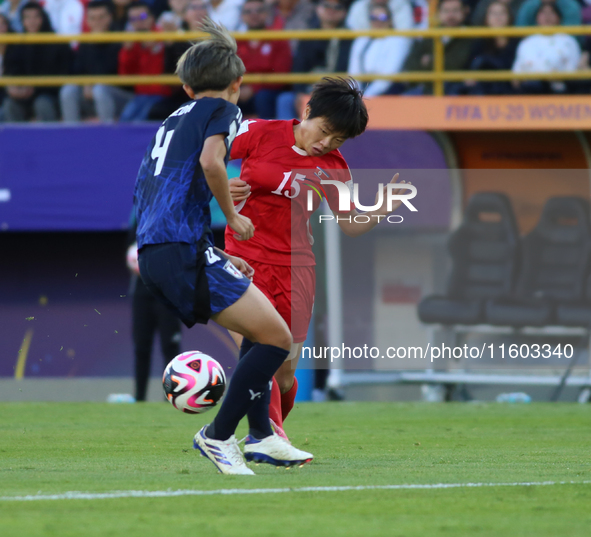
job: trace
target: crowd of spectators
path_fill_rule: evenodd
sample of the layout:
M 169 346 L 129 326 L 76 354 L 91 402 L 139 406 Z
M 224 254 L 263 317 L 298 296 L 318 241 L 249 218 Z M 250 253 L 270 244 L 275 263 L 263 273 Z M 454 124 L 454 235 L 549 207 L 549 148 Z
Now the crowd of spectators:
M 0 0 L 0 32 L 77 34 L 87 32 L 102 34 L 113 31 L 156 32 L 196 31 L 207 15 L 233 31 L 272 29 L 407 29 L 428 27 L 430 22 L 443 28 L 457 28 L 470 25 L 490 27 L 579 25 L 591 22 L 591 0 L 439 0 L 435 13 L 429 13 L 429 0 L 39 0 Z M 378 38 L 360 37 L 352 41 L 338 38 L 294 41 L 239 41 L 238 51 L 249 73 L 348 72 L 351 76 L 433 70 L 434 59 L 433 40 L 396 36 Z M 15 122 L 28 120 L 78 122 L 82 120 L 121 121 L 162 120 L 188 99 L 180 85 L 141 84 L 134 87 L 99 84 L 84 86 L 68 84 L 61 87 L 9 86 L 0 89 L 0 120 Z M 68 75 L 156 75 L 174 72 L 177 61 L 189 45 L 188 41 L 156 42 L 45 44 L 0 44 L 0 76 Z M 444 64 L 446 70 L 511 70 L 516 73 L 539 72 L 565 72 L 589 68 L 590 39 L 560 33 L 553 35 L 535 34 L 522 39 L 503 37 L 480 39 L 443 38 Z M 311 90 L 307 84 L 248 84 L 243 86 L 239 103 L 246 116 L 286 119 L 298 116 L 303 97 Z M 591 87 L 588 82 L 524 81 L 479 82 L 468 78 L 464 82 L 445 83 L 445 93 L 452 95 L 537 94 L 589 93 Z M 385 94 L 420 95 L 433 93 L 429 83 L 391 83 L 385 79 L 362 84 L 367 98 Z

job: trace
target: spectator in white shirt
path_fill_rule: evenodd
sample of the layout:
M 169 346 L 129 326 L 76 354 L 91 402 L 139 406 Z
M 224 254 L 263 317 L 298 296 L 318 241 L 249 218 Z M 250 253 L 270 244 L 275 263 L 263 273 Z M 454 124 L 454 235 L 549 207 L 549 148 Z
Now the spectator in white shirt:
M 515 61 L 512 69 L 514 73 L 543 72 L 571 72 L 578 69 L 581 58 L 581 51 L 578 41 L 572 36 L 564 34 L 542 35 L 537 34 L 524 38 L 518 46 Z M 566 91 L 566 84 L 562 82 L 525 81 L 521 83 L 517 82 L 513 85 L 525 93 L 562 93 Z M 561 12 L 554 3 L 547 3 L 541 5 L 536 14 L 536 21 L 538 26 L 555 26 L 560 25 L 562 18 Z
M 353 76 L 364 74 L 394 74 L 401 71 L 412 44 L 412 40 L 406 37 L 394 36 L 379 38 L 371 38 L 366 36 L 355 39 L 352 45 L 349 61 L 348 73 Z M 392 15 L 387 5 L 371 4 L 369 10 L 369 18 L 372 29 L 385 29 L 393 27 Z M 392 84 L 389 80 L 375 80 L 367 85 L 364 91 L 364 97 L 370 97 L 381 95 L 388 92 Z
M 47 0 L 43 3 L 45 11 L 49 14 L 52 26 L 57 34 L 78 34 L 82 33 L 82 28 L 84 17 L 84 6 L 80 0 Z
M 210 0 L 208 9 L 210 18 L 214 21 L 224 26 L 231 31 L 237 31 L 241 22 L 241 10 L 244 0 Z
M 415 28 L 412 3 L 408 0 L 356 0 L 351 6 L 345 23 L 346 27 L 355 30 L 363 30 L 371 28 L 369 12 L 370 5 L 382 5 L 387 6 L 392 14 L 393 22 L 393 28 L 401 30 Z

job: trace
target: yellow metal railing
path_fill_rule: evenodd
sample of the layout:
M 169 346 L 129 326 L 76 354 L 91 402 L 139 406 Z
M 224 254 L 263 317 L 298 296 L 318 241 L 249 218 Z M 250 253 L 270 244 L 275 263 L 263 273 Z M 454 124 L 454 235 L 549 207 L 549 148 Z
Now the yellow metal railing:
M 514 73 L 510 71 L 445 71 L 443 38 L 468 38 L 523 37 L 536 34 L 549 35 L 559 33 L 579 36 L 591 35 L 591 26 L 483 28 L 470 27 L 453 29 L 435 28 L 421 30 L 325 30 L 259 31 L 237 32 L 232 35 L 238 40 L 316 40 L 336 38 L 351 39 L 362 36 L 378 37 L 395 36 L 430 38 L 434 40 L 433 70 L 396 73 L 392 75 L 356 75 L 356 79 L 363 82 L 379 79 L 402 82 L 433 82 L 434 95 L 444 95 L 443 82 L 464 80 L 491 81 L 524 80 L 576 80 L 591 79 L 591 70 L 582 70 L 571 72 L 533 73 Z M 78 35 L 36 34 L 0 34 L 0 44 L 91 43 L 169 41 L 191 41 L 204 38 L 207 34 L 196 32 L 163 32 L 153 33 L 110 32 L 101 34 L 89 33 Z M 66 84 L 95 84 L 124 85 L 147 84 L 178 84 L 180 80 L 174 75 L 107 75 L 103 76 L 74 76 L 0 77 L 0 86 L 18 85 L 33 86 L 58 86 Z M 314 83 L 326 73 L 309 73 L 245 74 L 245 83 Z M 330 73 L 336 76 L 346 76 L 346 73 Z

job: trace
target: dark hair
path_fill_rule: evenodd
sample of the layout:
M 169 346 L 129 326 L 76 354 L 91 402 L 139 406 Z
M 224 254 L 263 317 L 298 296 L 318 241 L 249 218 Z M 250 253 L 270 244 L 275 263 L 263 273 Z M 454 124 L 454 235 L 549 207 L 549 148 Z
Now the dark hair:
M 154 16 L 154 13 L 151 5 L 146 2 L 142 0 L 137 0 L 132 2 L 127 6 L 127 12 L 128 14 L 131 9 L 140 8 L 145 8 L 150 15 Z
M 553 2 L 544 2 L 544 0 L 536 11 L 536 16 L 535 14 L 536 20 L 538 15 L 544 8 L 548 7 L 554 11 L 554 12 L 558 17 L 560 22 L 562 22 L 563 18 L 562 12 L 558 6 Z
M 184 84 L 188 85 L 195 93 L 211 90 L 216 91 L 221 91 L 225 89 L 233 82 L 244 74 L 245 70 L 244 64 L 237 54 L 237 45 L 235 40 L 229 33 L 226 28 L 214 22 L 208 16 L 201 26 L 201 31 L 209 33 L 210 38 L 192 45 L 181 57 L 177 64 L 176 73 Z
M 87 10 L 92 9 L 104 8 L 114 17 L 114 7 L 113 3 L 109 0 L 91 0 L 87 5 Z
M 24 17 L 24 12 L 27 10 L 37 10 L 41 17 L 43 22 L 39 31 L 41 33 L 53 33 L 53 29 L 51 24 L 50 19 L 47 13 L 39 3 L 32 1 L 23 5 L 20 10 L 20 19 L 22 24 Z
M 362 97 L 362 93 L 355 80 L 349 77 L 345 78 L 324 77 L 319 83 L 315 84 L 308 104 L 311 109 L 307 119 L 312 119 L 316 117 L 324 117 L 335 132 L 342 134 L 347 138 L 353 138 L 365 132 L 368 120 L 368 113 Z

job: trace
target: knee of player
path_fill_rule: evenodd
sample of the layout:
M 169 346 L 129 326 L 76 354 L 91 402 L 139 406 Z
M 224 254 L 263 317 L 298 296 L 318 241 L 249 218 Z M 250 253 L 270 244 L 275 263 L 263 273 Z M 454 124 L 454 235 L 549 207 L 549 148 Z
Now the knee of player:
M 272 338 L 273 342 L 272 344 L 285 350 L 289 351 L 291 348 L 293 340 L 292 341 L 292 336 L 287 326 L 280 325 L 273 331 Z

